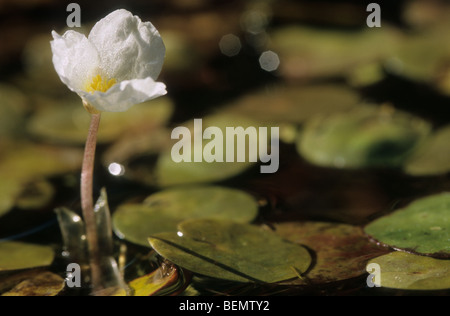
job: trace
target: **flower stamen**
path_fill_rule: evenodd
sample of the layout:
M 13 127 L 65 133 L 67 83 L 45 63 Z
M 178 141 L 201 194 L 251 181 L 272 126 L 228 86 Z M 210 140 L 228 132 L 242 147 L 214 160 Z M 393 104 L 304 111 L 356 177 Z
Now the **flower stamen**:
M 86 90 L 88 92 L 93 93 L 97 91 L 102 92 L 106 92 L 113 86 L 117 83 L 116 79 L 112 79 L 108 80 L 103 78 L 101 75 L 96 75 L 92 80 L 92 82 L 87 85 Z

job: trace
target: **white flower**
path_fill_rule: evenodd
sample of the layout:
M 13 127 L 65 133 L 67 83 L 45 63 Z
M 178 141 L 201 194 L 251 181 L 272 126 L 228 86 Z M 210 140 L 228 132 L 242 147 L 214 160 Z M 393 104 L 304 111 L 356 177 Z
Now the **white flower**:
M 161 71 L 165 55 L 165 47 L 158 31 L 150 22 L 143 23 L 139 17 L 133 15 L 126 10 L 121 9 L 113 12 L 97 23 L 91 31 L 88 38 L 82 34 L 74 31 L 68 31 L 62 36 L 53 31 L 52 34 L 54 39 L 51 43 L 54 66 L 63 83 L 82 98 L 84 104 L 90 113 L 107 112 L 122 112 L 127 110 L 132 106 L 161 96 L 166 94 L 166 86 L 156 81 Z

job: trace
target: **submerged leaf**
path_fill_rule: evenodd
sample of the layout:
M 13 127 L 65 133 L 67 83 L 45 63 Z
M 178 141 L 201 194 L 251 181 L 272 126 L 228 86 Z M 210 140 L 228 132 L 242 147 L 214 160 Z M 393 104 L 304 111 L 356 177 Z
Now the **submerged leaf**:
M 377 278 L 374 278 L 376 285 L 388 288 L 411 290 L 437 290 L 450 289 L 450 260 L 442 260 L 400 252 L 394 252 L 389 254 L 373 259 L 368 264 L 374 263 L 380 265 L 380 282 L 377 283 Z
M 358 109 L 337 115 L 318 117 L 307 123 L 298 140 L 297 147 L 300 154 L 311 163 L 322 166 L 354 169 L 368 167 L 397 167 L 401 165 L 415 147 L 419 143 L 427 136 L 431 129 L 430 124 L 411 115 L 388 108 L 371 106 L 363 106 Z
M 264 283 L 273 283 L 296 278 L 299 272 L 304 273 L 311 264 L 311 258 L 308 252 L 304 247 L 290 243 L 282 239 L 274 233 L 249 224 L 240 224 L 228 221 L 206 220 L 193 220 L 179 224 L 179 233 L 163 233 L 151 236 L 149 240 L 152 246 L 161 256 L 178 265 L 195 273 L 215 278 L 241 282 Z
M 374 221 L 365 227 L 365 232 L 377 241 L 393 248 L 440 258 L 450 258 L 450 193 L 443 193 L 426 197 L 415 201 L 406 207 Z
M 6 271 L 27 269 L 32 268 L 50 266 L 54 259 L 54 252 L 51 247 L 18 242 L 0 242 L 0 271 Z
M 114 213 L 113 218 L 114 229 L 117 235 L 125 239 L 143 246 L 149 246 L 148 241 L 148 237 L 157 233 L 164 232 L 177 232 L 177 225 L 187 219 L 204 218 L 209 218 L 229 220 L 244 223 L 248 223 L 255 219 L 258 213 L 258 205 L 255 199 L 245 192 L 233 189 L 217 187 L 209 187 L 191 187 L 171 189 L 159 192 L 149 197 L 141 204 L 131 204 L 123 205 Z
M 360 276 L 366 272 L 365 268 L 368 260 L 386 253 L 386 250 L 372 244 L 364 234 L 363 230 L 359 227 L 343 224 L 338 224 L 318 222 L 289 222 L 276 224 L 276 232 L 284 238 L 293 242 L 306 246 L 314 252 L 316 260 L 311 269 L 304 275 L 304 279 L 300 278 L 287 283 L 292 284 L 320 284 L 344 280 Z

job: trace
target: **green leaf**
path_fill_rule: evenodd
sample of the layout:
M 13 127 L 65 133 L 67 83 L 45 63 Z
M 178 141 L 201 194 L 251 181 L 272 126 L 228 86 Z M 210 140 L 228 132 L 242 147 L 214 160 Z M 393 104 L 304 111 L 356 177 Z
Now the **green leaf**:
M 450 141 L 449 143 L 450 135 L 450 125 L 437 131 L 424 141 L 424 142 L 412 155 L 405 165 L 404 169 L 406 173 L 415 176 L 431 176 L 444 174 L 450 172 Z
M 439 72 L 443 66 L 443 61 L 450 57 L 450 45 L 446 41 L 442 41 L 442 32 L 448 31 L 448 25 L 446 30 L 438 28 L 405 37 L 392 56 L 394 61 L 389 69 L 403 76 L 414 80 L 431 84 L 438 78 Z M 425 53 L 426 58 L 423 57 Z
M 82 150 L 67 148 L 62 148 L 17 142 L 2 147 L 0 158 L 0 216 L 11 210 L 18 202 L 20 207 L 33 207 L 33 204 L 38 207 L 35 203 L 43 205 L 51 199 L 53 188 L 38 181 L 42 178 L 45 178 L 79 170 L 81 166 L 83 155 Z M 32 187 L 36 184 L 39 188 L 35 191 L 44 193 L 38 197 L 36 194 L 31 200 L 29 194 L 27 198 L 27 189 Z
M 162 233 L 149 237 L 150 244 L 161 256 L 178 265 L 195 273 L 215 278 L 223 279 L 240 282 L 267 283 L 273 283 L 295 278 L 301 273 L 305 272 L 311 264 L 311 258 L 308 252 L 304 247 L 285 241 L 273 232 L 248 224 L 240 224 L 232 222 L 202 219 L 204 220 L 192 220 L 179 224 L 179 233 Z
M 157 233 L 164 232 L 177 232 L 177 225 L 187 219 L 203 218 L 224 219 L 232 220 L 236 222 L 245 223 L 253 221 L 256 217 L 258 213 L 258 205 L 255 199 L 245 192 L 229 188 L 200 186 L 201 187 L 191 187 L 171 189 L 159 192 L 149 197 L 141 204 L 129 204 L 120 206 L 113 216 L 113 223 L 114 229 L 117 235 L 130 241 L 137 244 L 148 247 L 148 237 Z
M 13 179 L 2 178 L 0 180 L 0 217 L 8 213 L 14 206 L 16 198 L 18 197 L 22 189 L 20 182 Z
M 90 117 L 82 105 L 81 99 L 74 101 L 70 101 L 62 107 L 59 101 L 55 104 L 44 109 L 37 113 L 30 121 L 28 128 L 29 133 L 50 142 L 55 143 L 82 145 L 85 143 L 89 126 Z M 168 98 L 162 98 L 151 101 L 135 106 L 125 113 L 103 113 L 101 127 L 98 136 L 98 143 L 109 143 L 114 141 L 126 134 L 141 133 L 166 124 L 173 112 L 174 108 L 172 101 Z
M 387 288 L 411 290 L 437 290 L 450 289 L 450 260 L 443 260 L 401 252 L 394 252 L 371 260 L 368 264 L 378 264 L 380 267 L 380 282 L 374 284 Z
M 293 242 L 306 246 L 314 252 L 316 260 L 314 264 L 304 276 L 305 278 L 297 279 L 287 284 L 320 284 L 344 280 L 360 276 L 366 272 L 365 268 L 368 260 L 386 253 L 385 249 L 376 246 L 368 240 L 363 231 L 360 227 L 350 225 L 319 222 L 288 222 L 275 225 L 276 233 L 282 237 Z
M 38 145 L 30 143 L 18 143 L 13 146 L 6 148 L 6 152 L 2 155 L 2 159 L 0 162 L 0 173 L 4 178 L 13 179 L 25 183 L 40 177 L 48 177 L 76 171 L 81 167 L 83 156 L 83 150 L 69 148 Z
M 269 33 L 270 39 L 268 48 L 278 53 L 282 62 L 280 66 L 280 71 L 283 76 L 289 79 L 306 80 L 329 77 L 344 76 L 361 66 L 375 62 L 380 63 L 390 57 L 400 43 L 400 33 L 387 25 L 382 28 L 358 31 L 351 31 L 295 26 L 289 26 L 279 28 Z
M 27 269 L 32 268 L 50 266 L 54 259 L 54 252 L 51 247 L 31 244 L 18 242 L 0 242 L 0 271 L 6 271 Z
M 23 127 L 25 123 L 25 118 L 27 106 L 27 100 L 25 95 L 19 90 L 13 87 L 8 85 L 0 84 L 0 135 L 2 135 L 2 138 L 9 136 L 16 136 L 23 133 Z
M 23 210 L 37 210 L 42 208 L 48 205 L 51 201 L 55 194 L 55 189 L 52 184 L 48 181 L 44 179 L 40 179 L 27 184 L 22 192 L 16 201 L 16 206 Z
M 297 148 L 300 154 L 311 163 L 321 166 L 354 169 L 368 167 L 397 167 L 401 165 L 418 143 L 426 137 L 431 129 L 430 125 L 426 122 L 410 115 L 390 108 L 371 106 L 360 106 L 362 107 L 345 113 L 332 116 L 322 116 L 312 120 L 307 123 L 297 142 Z
M 365 232 L 374 239 L 393 248 L 440 258 L 450 258 L 450 193 L 443 193 L 418 199 L 406 207 L 374 221 L 365 227 Z
M 219 182 L 236 176 L 252 167 L 255 163 L 249 162 L 247 153 L 245 162 L 237 162 L 235 158 L 233 162 L 207 162 L 202 158 L 202 162 L 182 162 L 178 163 L 174 162 L 170 150 L 161 154 L 157 162 L 155 173 L 156 182 L 160 187 L 165 187 L 177 185 Z M 249 127 L 255 127 L 258 131 L 258 127 L 265 125 L 244 117 L 227 114 L 216 114 L 203 118 L 202 124 L 202 134 L 196 136 L 202 138 L 204 129 L 208 127 L 218 127 L 223 135 L 223 148 L 222 153 L 226 153 L 226 127 L 242 127 L 245 129 Z M 203 147 L 198 146 L 194 147 L 194 121 L 189 121 L 179 126 L 190 128 L 192 149 L 192 161 L 196 151 L 200 151 L 203 156 L 204 147 L 213 140 L 203 140 Z M 248 152 L 250 142 L 247 136 L 246 145 L 247 143 L 246 152 Z
M 275 123 L 290 123 L 301 124 L 315 116 L 321 114 L 326 114 L 330 115 L 355 108 L 360 101 L 360 97 L 358 93 L 344 85 L 332 84 L 313 84 L 309 85 L 301 85 L 279 86 L 264 89 L 244 96 L 226 107 L 224 111 L 228 113 L 233 113 L 256 119 L 263 122 Z

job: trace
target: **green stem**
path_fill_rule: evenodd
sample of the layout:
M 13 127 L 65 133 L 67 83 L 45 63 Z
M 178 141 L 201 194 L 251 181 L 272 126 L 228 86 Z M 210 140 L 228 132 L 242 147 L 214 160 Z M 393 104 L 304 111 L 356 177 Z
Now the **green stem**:
M 94 210 L 93 189 L 93 177 L 97 140 L 97 136 L 101 118 L 101 114 L 92 114 L 90 127 L 86 143 L 82 168 L 81 181 L 81 198 L 82 210 L 86 228 L 86 236 L 88 245 L 91 271 L 91 280 L 94 291 L 102 290 L 101 267 L 97 226 Z

